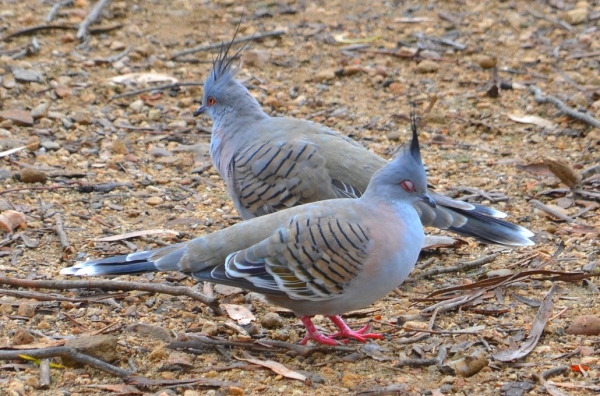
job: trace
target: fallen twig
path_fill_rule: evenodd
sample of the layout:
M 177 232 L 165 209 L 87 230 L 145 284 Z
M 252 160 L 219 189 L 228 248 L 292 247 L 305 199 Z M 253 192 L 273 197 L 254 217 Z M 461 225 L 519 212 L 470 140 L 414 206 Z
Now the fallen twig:
M 205 84 L 202 82 L 178 82 L 176 83 L 167 84 L 159 86 L 150 87 L 128 92 L 121 94 L 114 95 L 109 98 L 109 101 L 143 93 L 151 91 L 156 91 L 177 88 L 183 86 L 202 86 Z
M 402 394 L 406 393 L 407 386 L 403 384 L 396 384 L 380 387 L 378 387 L 362 391 L 359 391 L 355 394 L 358 396 L 380 396 L 389 395 Z
M 60 189 L 75 189 L 79 187 L 79 185 L 54 185 L 52 186 L 28 186 L 18 187 L 1 191 L 0 190 L 0 195 L 7 194 L 7 193 L 24 191 L 28 190 L 32 191 L 39 190 L 46 191 Z
M 24 298 L 33 299 L 39 301 L 62 301 L 75 303 L 79 303 L 83 302 L 88 303 L 100 303 L 104 304 L 113 305 L 113 304 L 106 301 L 101 301 L 108 299 L 113 299 L 115 295 L 108 295 L 95 297 L 79 298 L 71 298 L 53 294 L 40 293 L 31 291 L 26 291 L 7 289 L 0 289 L 0 295 L 7 295 Z
M 567 374 L 570 370 L 570 366 L 564 365 L 558 367 L 547 370 L 541 373 L 538 377 L 541 384 L 545 387 L 547 391 L 550 395 L 554 396 L 565 395 L 557 389 L 547 381 L 548 378 L 554 376 L 563 374 Z
M 274 348 L 285 349 L 293 351 L 304 357 L 306 357 L 316 352 L 330 352 L 334 351 L 341 352 L 355 352 L 355 348 L 340 346 L 328 346 L 324 345 L 308 346 L 273 340 L 264 340 L 253 342 L 231 341 L 220 338 L 200 336 L 193 334 L 188 334 L 188 341 L 173 342 L 166 347 L 173 349 L 181 349 L 202 350 L 206 347 L 221 347 L 226 346 L 239 347 L 256 351 L 273 351 Z
M 78 29 L 77 25 L 56 25 L 51 24 L 47 25 L 39 25 L 17 31 L 0 38 L 0 41 L 7 41 L 15 37 L 26 35 L 34 34 L 44 30 L 76 30 Z M 98 27 L 91 29 L 87 32 L 92 35 L 106 33 L 113 30 L 121 28 L 124 24 L 116 24 L 110 26 L 102 27 Z
M 108 57 L 102 58 L 95 58 L 92 60 L 96 65 L 106 63 L 113 63 L 123 58 L 129 54 L 133 48 L 132 44 L 123 51 L 117 54 Z
M 414 359 L 406 359 L 398 362 L 394 364 L 393 368 L 400 368 L 406 366 L 428 366 L 435 365 L 439 368 L 443 363 L 447 356 L 447 350 L 445 346 L 441 346 L 436 357 L 435 358 L 419 359 L 420 358 Z
M 91 367 L 116 376 L 122 378 L 129 377 L 132 373 L 112 365 L 101 360 L 79 352 L 71 348 L 62 346 L 60 347 L 53 347 L 42 349 L 20 350 L 0 350 L 0 360 L 13 360 L 20 359 L 19 355 L 25 355 L 40 359 L 55 357 L 66 357 L 81 364 L 87 365 Z
M 203 378 L 182 379 L 164 380 L 154 380 L 141 377 L 130 377 L 126 379 L 127 384 L 143 387 L 150 387 L 154 386 L 167 387 L 192 387 L 226 388 L 235 386 L 237 387 L 242 386 L 238 383 L 234 382 L 228 382 Z
M 573 118 L 586 123 L 590 125 L 600 129 L 600 122 L 590 115 L 589 114 L 580 112 L 569 107 L 556 97 L 550 96 L 545 96 L 539 88 L 534 85 L 530 85 L 530 92 L 534 94 L 534 98 L 536 102 L 541 103 L 551 103 L 562 112 L 567 115 Z
M 68 6 L 74 3 L 74 0 L 63 0 L 58 2 L 57 2 L 51 9 L 46 18 L 46 22 L 51 22 L 54 18 L 58 12 L 58 11 L 61 7 Z
M 430 270 L 422 272 L 416 275 L 411 277 L 404 282 L 409 283 L 414 282 L 418 280 L 436 275 L 453 272 L 457 272 L 475 268 L 488 263 L 494 261 L 498 255 L 497 253 L 487 256 L 471 261 L 459 264 L 455 266 L 442 268 L 434 268 Z
M 288 349 L 293 351 L 304 357 L 307 357 L 316 352 L 323 352 L 325 353 L 334 351 L 339 352 L 355 352 L 355 348 L 342 346 L 334 346 L 320 345 L 311 346 L 289 343 L 281 341 L 271 340 L 260 340 L 258 344 L 272 347 Z
M 67 235 L 64 229 L 62 217 L 60 213 L 56 213 L 55 218 L 55 226 L 54 228 L 57 235 L 59 237 L 60 243 L 64 251 L 68 250 L 70 247 L 70 243 L 69 243 Z
M 18 279 L 0 276 L 0 284 L 21 287 L 38 289 L 38 288 L 63 290 L 76 289 L 98 289 L 113 290 L 144 291 L 179 296 L 186 296 L 203 303 L 217 312 L 221 312 L 217 299 L 213 298 L 209 298 L 192 290 L 191 288 L 182 286 L 171 286 L 164 284 L 102 280 L 96 280 L 92 281 L 86 280 L 34 280 Z
M 578 84 L 569 76 L 561 69 L 558 67 L 554 67 L 555 71 L 559 73 L 562 78 L 568 83 L 578 90 L 583 92 L 587 91 L 586 88 Z
M 565 21 L 561 20 L 557 18 L 552 18 L 545 15 L 529 7 L 526 8 L 526 9 L 528 13 L 535 17 L 536 18 L 545 20 L 554 24 L 559 27 L 568 31 L 569 32 L 573 32 L 573 27 Z
M 88 34 L 88 29 L 90 25 L 97 21 L 103 8 L 110 3 L 110 0 L 99 0 L 94 6 L 92 10 L 82 22 L 79 26 L 78 31 L 76 37 L 82 41 Z
M 286 34 L 285 30 L 282 29 L 269 32 L 265 32 L 255 33 L 254 34 L 236 38 L 227 44 L 232 45 L 249 41 L 255 41 L 263 39 L 269 37 L 276 37 L 281 36 Z M 203 45 L 199 46 L 189 49 L 173 53 L 171 59 L 177 58 L 181 56 L 188 55 L 199 52 L 204 51 L 220 48 L 223 46 L 223 41 L 218 43 L 212 43 L 207 45 Z
M 528 202 L 530 203 L 537 208 L 561 220 L 563 220 L 567 222 L 568 223 L 574 223 L 578 224 L 578 222 L 574 219 L 568 216 L 563 214 L 552 208 L 535 199 L 532 199 Z

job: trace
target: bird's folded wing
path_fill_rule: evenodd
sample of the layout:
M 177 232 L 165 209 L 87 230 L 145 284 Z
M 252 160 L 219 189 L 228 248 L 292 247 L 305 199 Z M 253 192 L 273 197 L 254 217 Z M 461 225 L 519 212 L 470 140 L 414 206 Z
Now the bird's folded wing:
M 239 281 L 238 285 L 267 294 L 285 294 L 290 298 L 298 300 L 324 301 L 343 293 L 344 289 L 362 270 L 368 259 L 370 248 L 373 243 L 368 229 L 358 221 L 348 219 L 342 216 L 314 218 L 308 213 L 294 216 L 287 226 L 279 229 L 270 237 L 255 245 L 230 255 L 224 264 L 211 270 L 210 276 L 215 281 L 234 285 Z M 205 270 L 203 274 L 192 274 L 203 279 L 207 279 Z M 248 281 L 253 286 L 249 288 Z
M 228 173 L 234 189 L 234 195 L 239 201 L 239 205 L 251 214 L 259 216 L 297 205 L 327 199 L 346 197 L 334 187 L 326 166 L 326 159 L 319 153 L 319 149 L 316 145 L 300 140 L 293 141 L 258 141 L 245 147 L 234 155 Z

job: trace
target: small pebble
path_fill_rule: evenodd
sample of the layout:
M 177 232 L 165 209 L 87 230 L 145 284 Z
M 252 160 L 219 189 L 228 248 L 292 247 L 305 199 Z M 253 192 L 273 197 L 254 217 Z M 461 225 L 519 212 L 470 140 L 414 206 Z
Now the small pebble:
M 440 63 L 429 60 L 423 60 L 417 65 L 416 70 L 417 72 L 422 74 L 436 72 L 439 68 L 439 64 Z
M 130 104 L 129 107 L 132 110 L 137 113 L 140 113 L 142 110 L 145 104 L 144 103 L 141 99 L 138 99 Z
M 54 141 L 46 140 L 42 140 L 39 144 L 47 150 L 57 150 L 61 148 L 60 144 Z
M 21 181 L 25 183 L 34 183 L 38 182 L 42 183 L 47 180 L 47 176 L 45 172 L 35 169 L 29 168 L 25 168 L 21 170 L 20 175 Z
M 270 312 L 268 313 L 262 317 L 260 322 L 262 326 L 268 329 L 270 329 L 279 328 L 283 326 L 283 321 L 280 315 L 274 312 Z
M 162 112 L 158 109 L 153 109 L 155 108 L 151 109 L 150 109 L 148 113 L 148 119 L 151 121 L 158 121 L 160 120 L 162 116 Z
M 145 201 L 148 205 L 152 205 L 153 206 L 162 204 L 164 202 L 163 198 L 162 198 L 158 196 L 154 196 L 149 198 Z
M 566 332 L 567 334 L 578 335 L 595 336 L 600 334 L 600 317 L 593 315 L 583 315 L 576 318 L 571 325 L 567 328 Z
M 27 330 L 22 328 L 18 328 L 12 338 L 12 344 L 15 345 L 21 345 L 30 344 L 34 342 L 35 340 L 33 336 Z

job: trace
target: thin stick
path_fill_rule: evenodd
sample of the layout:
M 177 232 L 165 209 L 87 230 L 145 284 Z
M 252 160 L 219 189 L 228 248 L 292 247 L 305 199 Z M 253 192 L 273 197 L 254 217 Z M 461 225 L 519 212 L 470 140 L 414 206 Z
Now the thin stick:
M 554 67 L 555 71 L 559 73 L 562 78 L 568 83 L 578 90 L 583 92 L 587 91 L 587 89 L 578 84 L 561 69 L 558 67 Z
M 13 360 L 20 359 L 19 355 L 25 355 L 40 359 L 55 357 L 67 357 L 77 362 L 116 376 L 122 378 L 129 377 L 132 373 L 109 364 L 99 359 L 86 355 L 68 347 L 50 347 L 52 348 L 24 350 L 0 350 L 0 360 Z
M 98 289 L 115 290 L 138 291 L 146 291 L 156 293 L 160 293 L 177 296 L 186 296 L 205 304 L 217 312 L 221 312 L 217 299 L 213 298 L 209 298 L 192 290 L 191 288 L 182 286 L 171 286 L 164 284 L 160 284 L 136 282 L 131 282 L 104 280 L 96 280 L 92 281 L 84 280 L 29 280 L 4 277 L 0 275 L 0 284 L 36 289 L 40 288 L 64 290 L 75 289 Z
M 269 32 L 254 33 L 254 34 L 241 37 L 235 39 L 230 42 L 230 45 L 232 45 L 244 42 L 260 40 L 269 37 L 276 37 L 281 36 L 286 34 L 285 30 L 282 29 Z M 210 43 L 212 44 L 198 46 L 184 51 L 176 52 L 172 54 L 171 59 L 177 58 L 182 56 L 204 51 L 221 48 L 223 45 L 222 41 L 217 43 Z
M 600 56 L 600 51 L 594 51 L 592 52 L 585 53 L 579 54 L 574 54 L 570 55 L 565 58 L 567 60 L 578 59 L 592 57 Z
M 530 92 L 534 94 L 534 98 L 536 102 L 541 103 L 551 103 L 562 112 L 567 115 L 573 118 L 586 123 L 590 125 L 600 129 L 600 122 L 590 115 L 589 114 L 580 112 L 569 107 L 556 97 L 550 96 L 545 96 L 539 88 L 534 85 L 530 85 Z
M 545 15 L 527 6 L 526 10 L 527 12 L 536 18 L 545 20 L 554 24 L 561 28 L 565 29 L 569 32 L 573 32 L 573 27 L 565 21 L 561 20 L 557 18 L 552 18 Z
M 35 26 L 17 31 L 1 38 L 0 37 L 0 41 L 7 41 L 12 38 L 17 37 L 23 35 L 27 35 L 34 34 L 40 31 L 57 29 L 58 30 L 77 30 L 77 25 L 49 25 L 41 25 Z M 89 29 L 89 34 L 99 34 L 106 33 L 113 30 L 121 28 L 124 24 L 118 24 L 110 26 L 104 27 L 100 27 Z
M 441 366 L 443 362 L 447 356 L 447 350 L 445 346 L 441 346 L 436 357 L 435 358 L 421 359 L 407 359 L 396 363 L 392 368 L 400 368 L 406 366 L 428 366 L 432 365 Z
M 81 187 L 78 185 L 56 185 L 52 186 L 30 186 L 18 187 L 1 191 L 0 190 L 0 195 L 1 195 L 13 192 L 18 192 L 28 190 L 34 191 L 35 190 L 53 190 L 66 188 L 69 189 L 75 189 Z
M 33 299 L 39 301 L 61 301 L 77 303 L 85 302 L 88 303 L 98 303 L 112 305 L 114 305 L 108 302 L 103 300 L 111 298 L 112 300 L 113 296 L 108 295 L 104 296 L 89 298 L 69 298 L 54 294 L 38 293 L 38 292 L 7 289 L 0 289 L 0 295 L 4 295 L 24 298 Z
M 528 202 L 537 208 L 557 218 L 565 221 L 568 223 L 577 223 L 577 221 L 569 216 L 565 215 L 535 199 L 533 199 Z
M 46 22 L 51 22 L 55 17 L 58 12 L 59 9 L 64 6 L 68 6 L 74 3 L 74 0 L 62 0 L 54 5 L 51 9 L 46 18 Z
M 135 95 L 146 92 L 157 90 L 162 90 L 176 88 L 182 86 L 202 86 L 205 84 L 202 82 L 179 82 L 177 83 L 167 84 L 159 86 L 145 88 L 116 95 L 110 96 L 109 101 L 129 96 Z
M 55 229 L 54 227 L 55 232 L 59 238 L 61 246 L 62 246 L 63 250 L 69 249 L 70 248 L 70 244 L 66 233 L 64 230 L 62 217 L 60 213 L 56 213 L 55 218 Z
M 97 21 L 103 8 L 110 3 L 110 0 L 99 0 L 94 6 L 92 10 L 80 25 L 76 37 L 81 40 L 82 40 L 88 35 L 87 31 L 90 25 Z
M 409 282 L 410 283 L 414 282 L 418 280 L 436 275 L 453 272 L 457 272 L 466 270 L 478 267 L 485 264 L 490 263 L 500 254 L 496 253 L 491 255 L 487 256 L 468 262 L 463 263 L 455 266 L 443 268 L 434 268 L 430 270 L 422 272 L 406 280 L 405 283 Z
M 132 44 L 123 51 L 115 55 L 103 58 L 95 58 L 92 60 L 96 65 L 106 63 L 113 63 L 123 58 L 128 55 L 133 48 Z

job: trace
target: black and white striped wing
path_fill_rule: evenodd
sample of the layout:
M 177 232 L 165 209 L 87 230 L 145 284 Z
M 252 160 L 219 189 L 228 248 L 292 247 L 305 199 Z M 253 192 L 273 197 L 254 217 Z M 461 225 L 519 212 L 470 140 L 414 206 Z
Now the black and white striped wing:
M 288 227 L 279 229 L 274 235 L 258 244 L 230 256 L 222 269 L 213 269 L 213 278 L 225 276 L 229 282 L 242 281 L 246 286 L 248 282 L 255 286 L 249 288 L 268 294 L 284 294 L 293 299 L 300 300 L 321 301 L 328 300 L 342 293 L 347 285 L 358 276 L 367 260 L 372 240 L 367 229 L 359 223 L 332 217 L 313 219 L 308 214 L 294 217 L 290 222 Z
M 233 185 L 233 193 L 241 206 L 248 212 L 256 216 L 260 216 L 297 205 L 338 197 L 333 187 L 326 165 L 326 160 L 320 153 L 316 145 L 302 141 L 275 142 L 270 141 L 263 141 L 247 146 L 235 154 L 230 166 L 229 176 Z

